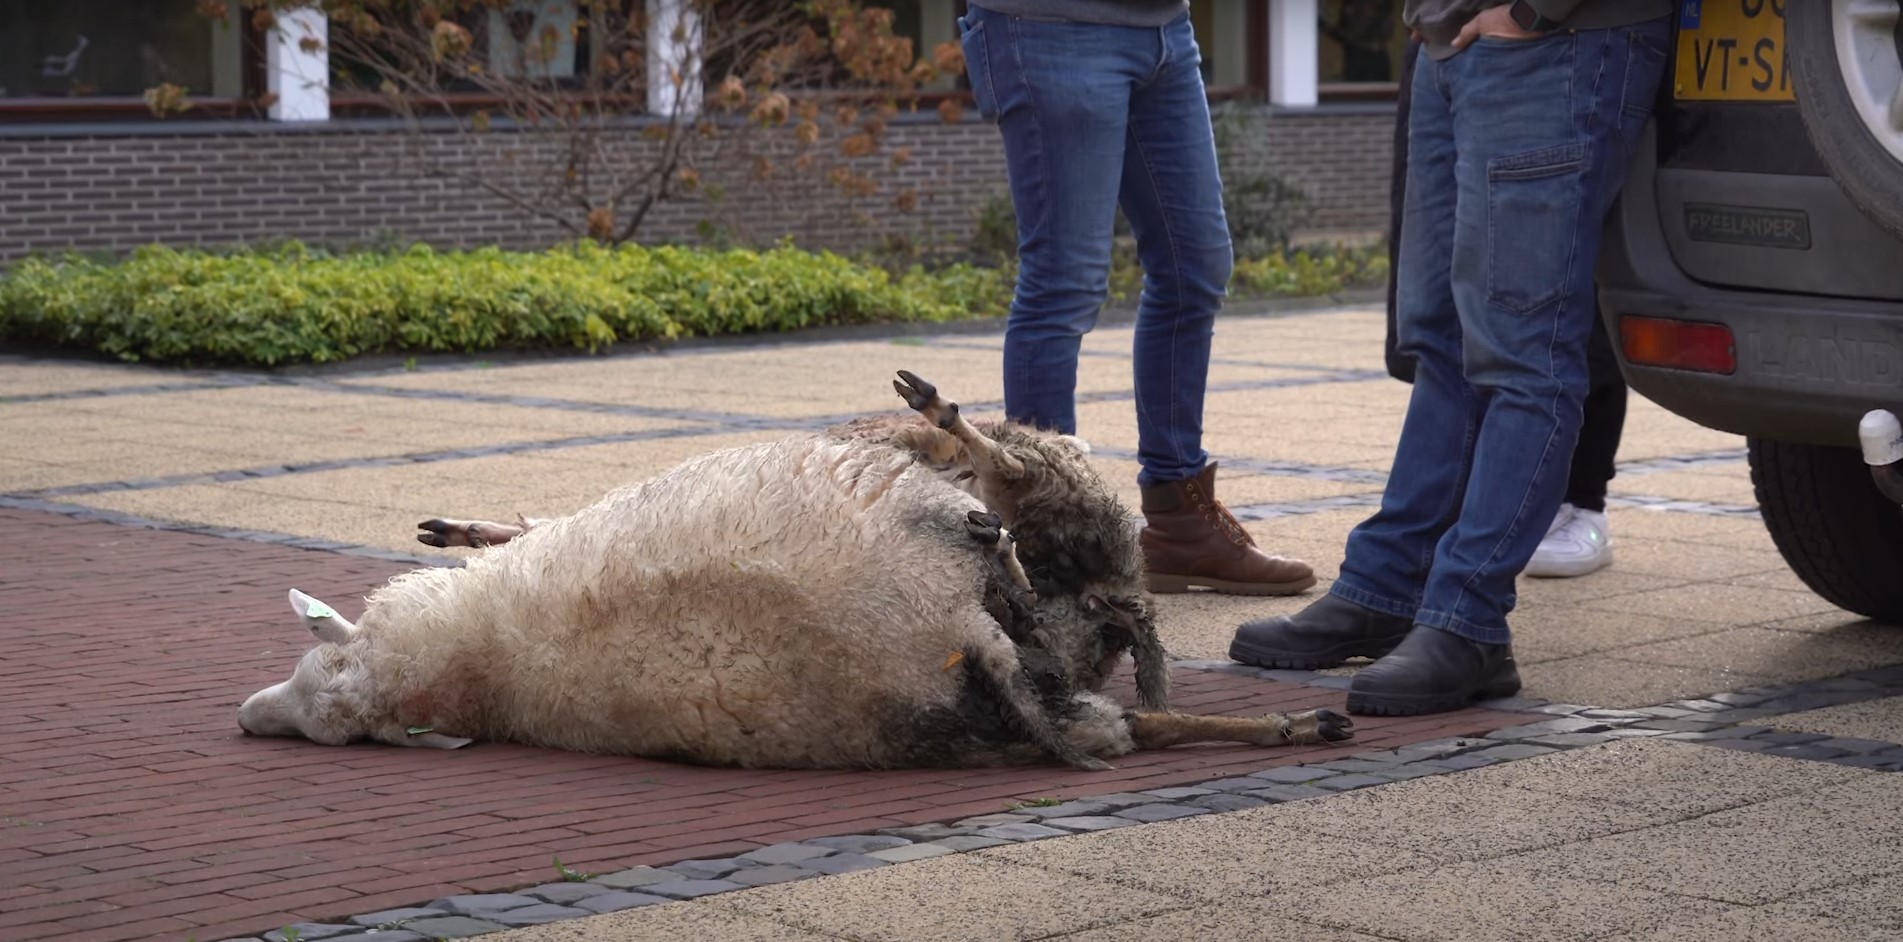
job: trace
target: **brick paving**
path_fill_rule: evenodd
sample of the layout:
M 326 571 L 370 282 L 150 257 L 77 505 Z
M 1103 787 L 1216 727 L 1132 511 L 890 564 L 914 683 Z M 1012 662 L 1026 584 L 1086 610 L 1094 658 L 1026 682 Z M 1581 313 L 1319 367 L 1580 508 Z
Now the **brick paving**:
M 35 511 L 0 509 L 0 723 L 0 938 L 15 942 L 43 939 L 223 938 L 475 892 L 499 892 L 556 880 L 555 861 L 590 872 L 730 855 L 782 842 L 943 821 L 1004 810 L 1013 800 L 1094 795 L 1180 785 L 1459 735 L 1476 735 L 1526 721 L 1524 715 L 1480 710 L 1408 720 L 1360 719 L 1354 742 L 1329 748 L 1190 747 L 1127 757 L 1110 773 L 1048 768 L 863 773 L 730 770 L 485 743 L 452 753 L 364 745 L 341 748 L 242 736 L 233 716 L 244 695 L 284 678 L 310 641 L 283 601 L 291 584 L 343 605 L 404 567 L 401 563 L 189 533 L 138 529 Z M 1339 704 L 1340 691 L 1219 671 L 1177 670 L 1177 707 L 1202 712 L 1245 714 Z

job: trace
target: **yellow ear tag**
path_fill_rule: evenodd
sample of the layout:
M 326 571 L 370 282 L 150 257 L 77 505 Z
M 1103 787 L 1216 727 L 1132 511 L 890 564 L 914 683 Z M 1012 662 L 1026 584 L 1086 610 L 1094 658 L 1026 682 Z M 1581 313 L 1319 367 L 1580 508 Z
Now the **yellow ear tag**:
M 315 618 L 328 618 L 335 617 L 337 613 L 323 602 L 313 600 L 306 612 L 306 617 Z
M 941 671 L 948 671 L 964 661 L 966 655 L 961 651 L 955 651 L 946 660 L 941 668 Z

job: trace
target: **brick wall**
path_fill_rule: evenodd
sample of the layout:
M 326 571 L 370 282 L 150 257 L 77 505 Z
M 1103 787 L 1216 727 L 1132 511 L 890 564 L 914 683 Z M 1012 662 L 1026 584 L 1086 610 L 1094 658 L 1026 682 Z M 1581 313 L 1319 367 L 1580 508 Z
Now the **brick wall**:
M 318 127 L 161 126 L 147 133 L 135 128 L 64 129 L 38 134 L 17 127 L 0 136 L 0 260 L 69 248 L 118 251 L 149 243 L 216 244 L 287 238 L 323 243 L 418 239 L 446 247 L 492 244 L 531 248 L 566 236 L 559 227 L 530 219 L 507 202 L 419 172 L 424 165 L 500 168 L 506 150 L 535 151 L 524 135 L 501 132 L 471 138 L 446 132 L 420 139 L 421 155 L 406 153 L 412 139 L 380 123 L 341 121 Z M 1004 170 L 995 128 L 972 120 L 947 126 L 933 119 L 893 125 L 887 151 L 909 148 L 911 163 L 883 174 L 882 192 L 849 202 L 811 184 L 750 192 L 739 183 L 718 206 L 689 201 L 661 205 L 642 234 L 643 241 L 694 240 L 710 216 L 722 219 L 744 236 L 769 239 L 789 233 L 806 245 L 851 248 L 894 233 L 928 244 L 964 244 L 985 201 L 1004 192 Z M 1304 225 L 1321 230 L 1372 230 L 1384 227 L 1392 110 L 1377 108 L 1298 114 L 1253 110 L 1246 116 L 1251 142 L 1234 160 L 1236 172 L 1273 172 L 1303 187 L 1312 211 Z M 633 155 L 650 145 L 632 128 L 611 145 Z M 905 188 L 917 192 L 918 208 L 908 213 L 893 209 L 894 197 Z

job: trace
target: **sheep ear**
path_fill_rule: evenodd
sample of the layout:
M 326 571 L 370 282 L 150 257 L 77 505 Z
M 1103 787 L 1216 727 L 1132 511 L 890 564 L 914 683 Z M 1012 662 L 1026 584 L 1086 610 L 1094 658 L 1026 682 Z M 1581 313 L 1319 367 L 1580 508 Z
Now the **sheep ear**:
M 339 645 L 346 644 L 356 636 L 358 628 L 324 603 L 293 588 L 289 592 L 289 599 L 292 609 L 314 635 L 324 642 Z

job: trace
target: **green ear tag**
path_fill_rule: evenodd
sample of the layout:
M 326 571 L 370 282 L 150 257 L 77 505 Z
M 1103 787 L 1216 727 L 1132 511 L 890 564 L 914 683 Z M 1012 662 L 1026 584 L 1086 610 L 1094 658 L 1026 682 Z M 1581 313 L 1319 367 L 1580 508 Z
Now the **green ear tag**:
M 315 618 L 326 618 L 335 617 L 337 613 L 323 602 L 314 600 L 313 599 L 306 613 L 306 617 Z
M 409 727 L 407 731 L 409 735 L 418 735 L 435 731 L 433 727 Z

